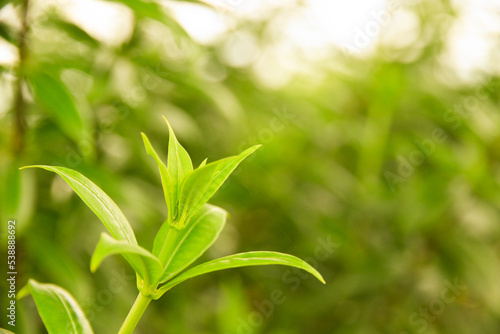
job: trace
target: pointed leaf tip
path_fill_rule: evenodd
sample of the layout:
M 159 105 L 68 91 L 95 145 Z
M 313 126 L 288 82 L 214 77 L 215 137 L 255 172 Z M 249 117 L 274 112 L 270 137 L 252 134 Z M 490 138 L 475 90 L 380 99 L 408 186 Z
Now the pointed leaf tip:
M 321 274 L 316 269 L 306 262 L 294 256 L 287 254 L 275 252 L 261 251 L 251 252 L 236 254 L 213 260 L 199 265 L 186 271 L 159 288 L 155 293 L 153 297 L 155 299 L 160 298 L 166 291 L 188 279 L 204 274 L 212 272 L 226 269 L 243 267 L 261 265 L 285 265 L 305 270 L 311 274 L 324 284 L 326 284 Z
M 173 133 L 173 131 L 169 122 L 168 121 L 168 120 L 163 114 L 162 117 L 166 123 L 170 131 L 171 129 L 172 131 Z
M 181 187 L 186 175 L 192 171 L 193 171 L 193 166 L 191 158 L 186 150 L 178 141 L 173 130 L 165 116 L 163 117 L 169 129 L 168 153 L 167 160 L 167 169 L 172 181 L 172 185 L 173 203 L 176 204 L 180 195 Z M 177 212 L 176 211 L 177 207 L 172 207 L 172 218 L 176 216 Z
M 208 160 L 208 158 L 205 158 L 200 164 L 198 168 L 198 169 L 206 165 Z
M 227 179 L 237 166 L 251 154 L 258 149 L 260 145 L 255 145 L 245 150 L 237 155 L 222 159 L 203 166 L 186 175 L 180 191 L 178 209 L 178 219 L 176 223 L 182 228 L 197 211 L 211 198 Z
M 158 167 L 161 178 L 162 185 L 165 199 L 168 209 L 169 220 L 171 220 L 173 216 L 175 209 L 175 205 L 176 201 L 175 194 L 173 190 L 173 182 L 172 178 L 169 173 L 165 164 L 161 159 L 151 144 L 146 134 L 142 133 L 143 140 L 146 151 L 146 153 L 154 159 Z

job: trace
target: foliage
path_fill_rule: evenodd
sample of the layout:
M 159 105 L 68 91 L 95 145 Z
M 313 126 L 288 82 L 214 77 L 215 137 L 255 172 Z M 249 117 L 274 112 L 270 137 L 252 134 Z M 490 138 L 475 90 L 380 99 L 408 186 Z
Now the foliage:
M 199 44 L 182 27 L 175 15 L 153 1 L 108 1 L 132 17 L 130 34 L 110 42 L 53 6 L 31 14 L 25 62 L 0 66 L 1 105 L 0 110 L 0 215 L 3 222 L 9 217 L 18 218 L 19 262 L 24 263 L 19 280 L 20 287 L 33 277 L 42 282 L 53 282 L 72 292 L 97 333 L 118 328 L 136 293 L 136 276 L 112 256 L 91 276 L 87 267 L 102 229 L 97 219 L 60 179 L 48 173 L 19 172 L 18 167 L 35 164 L 63 166 L 84 173 L 121 207 L 143 248 L 157 257 L 161 249 L 152 232 L 168 215 L 163 194 L 153 175 L 158 166 L 144 151 L 140 130 L 147 132 L 151 144 L 163 143 L 164 125 L 159 121 L 164 114 L 195 161 L 214 160 L 257 144 L 264 144 L 257 154 L 246 159 L 253 166 L 236 171 L 210 202 L 231 212 L 232 220 L 200 259 L 208 261 L 241 251 L 271 249 L 299 255 L 316 254 L 306 260 L 322 273 L 329 284 L 322 286 L 298 271 L 270 267 L 266 270 L 238 269 L 185 282 L 151 305 L 136 333 L 164 332 L 187 333 L 269 333 L 273 334 L 330 333 L 498 333 L 500 258 L 498 254 L 499 224 L 499 97 L 498 56 L 494 51 L 488 56 L 493 65 L 467 60 L 476 70 L 465 81 L 449 59 L 450 40 L 464 14 L 456 2 L 427 0 L 416 2 L 395 2 L 405 5 L 392 20 L 415 25 L 410 31 L 384 26 L 381 30 L 403 34 L 397 43 L 380 42 L 361 56 L 333 48 L 318 54 L 289 45 L 283 23 L 291 14 L 289 9 L 271 8 L 262 18 L 237 16 L 237 1 L 210 10 L 231 17 L 228 32 L 210 44 Z M 29 298 L 19 302 L 19 333 L 44 333 L 43 326 Z M 24 151 L 15 154 L 16 88 L 18 76 L 24 78 Z M 253 59 L 237 66 L 227 58 L 242 35 L 251 36 L 256 48 Z M 418 312 L 441 305 L 441 292 L 453 283 L 466 287 L 442 310 L 425 317 Z M 19 27 L 1 16 L 0 37 L 19 50 Z M 67 113 L 64 120 L 48 96 L 36 96 L 58 90 L 67 93 L 64 108 L 78 111 L 78 118 Z M 50 76 L 55 86 L 36 90 L 36 76 Z M 169 267 L 178 275 L 185 260 L 174 256 Z M 460 32 L 457 44 L 475 50 Z M 20 13 L 19 0 L 15 7 L 2 1 L 2 11 L 12 7 Z M 498 36 L 492 36 L 491 42 L 498 50 Z M 189 259 L 206 250 L 199 248 Z M 276 299 L 276 289 L 284 293 Z
M 132 333 L 150 301 L 159 298 L 174 286 L 186 280 L 203 274 L 226 269 L 248 266 L 278 264 L 290 266 L 306 270 L 324 283 L 322 276 L 307 263 L 291 255 L 274 252 L 250 252 L 228 256 L 199 265 L 175 277 L 183 269 L 202 255 L 205 250 L 214 242 L 225 224 L 226 214 L 223 209 L 206 204 L 241 161 L 256 150 L 260 145 L 253 146 L 236 156 L 205 164 L 193 170 L 190 156 L 178 142 L 168 122 L 170 135 L 167 167 L 161 161 L 145 135 L 143 134 L 146 149 L 155 159 L 159 168 L 163 184 L 169 215 L 155 240 L 159 254 L 155 255 L 138 245 L 133 230 L 122 212 L 109 196 L 87 178 L 76 171 L 63 167 L 41 166 L 28 166 L 20 169 L 36 167 L 45 169 L 59 174 L 102 221 L 112 236 L 102 234 L 91 260 L 91 270 L 95 271 L 106 257 L 119 253 L 126 259 L 137 274 L 137 285 L 139 296 L 118 333 Z M 30 280 L 25 289 L 19 292 L 20 299 L 30 292 L 34 297 L 39 312 L 49 333 L 92 333 L 92 330 L 80 307 L 70 294 L 59 287 Z

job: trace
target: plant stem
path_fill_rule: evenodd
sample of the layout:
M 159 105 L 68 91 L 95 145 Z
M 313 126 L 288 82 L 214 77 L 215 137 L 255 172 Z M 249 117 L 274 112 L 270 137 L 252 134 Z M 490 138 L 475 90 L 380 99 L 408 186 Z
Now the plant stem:
M 131 334 L 134 330 L 146 309 L 150 302 L 151 302 L 152 298 L 145 296 L 140 292 L 137 297 L 125 320 L 122 325 L 118 333 L 119 334 Z
M 24 72 L 24 64 L 26 59 L 27 53 L 26 37 L 28 30 L 28 11 L 29 1 L 27 0 L 23 0 L 21 7 L 21 29 L 19 33 L 19 45 L 18 47 L 19 57 L 18 76 L 16 86 L 14 113 L 15 113 L 14 120 L 14 129 L 12 141 L 12 149 L 15 156 L 20 156 L 24 148 L 25 120 L 25 103 L 23 95 L 22 87 Z
M 122 325 L 118 334 L 131 334 L 142 316 L 147 307 L 152 300 L 151 296 L 144 296 L 141 291 L 139 294 L 124 322 Z M 159 259 L 162 264 L 166 267 L 170 261 L 173 255 L 174 246 L 180 232 L 176 228 L 169 227 L 168 233 L 164 244 L 159 255 Z M 153 291 L 156 287 L 153 287 Z M 143 283 L 146 284 L 147 282 Z

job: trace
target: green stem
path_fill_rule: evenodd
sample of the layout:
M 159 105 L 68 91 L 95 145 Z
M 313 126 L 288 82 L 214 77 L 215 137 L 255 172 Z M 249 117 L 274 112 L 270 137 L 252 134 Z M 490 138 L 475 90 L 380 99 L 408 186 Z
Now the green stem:
M 142 292 L 140 292 L 136 300 L 128 314 L 118 333 L 119 334 L 131 334 L 148 306 L 152 299 L 151 296 L 144 296 Z M 171 260 L 173 253 L 174 248 L 180 231 L 169 226 L 169 230 L 164 244 L 160 252 L 159 257 L 160 262 L 166 267 Z M 150 283 L 148 282 L 144 282 L 145 285 Z
M 151 297 L 142 295 L 142 293 L 139 293 L 133 305 L 121 327 L 118 334 L 131 334 L 134 330 L 147 307 L 151 301 Z

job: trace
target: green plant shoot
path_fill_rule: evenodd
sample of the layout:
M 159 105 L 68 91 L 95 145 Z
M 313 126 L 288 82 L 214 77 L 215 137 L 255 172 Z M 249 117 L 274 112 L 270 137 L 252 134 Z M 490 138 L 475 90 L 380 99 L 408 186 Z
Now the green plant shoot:
M 317 270 L 304 261 L 291 255 L 275 252 L 259 251 L 232 255 L 213 260 L 183 271 L 203 254 L 217 239 L 227 220 L 227 212 L 223 209 L 207 203 L 242 161 L 257 150 L 260 145 L 253 146 L 237 155 L 209 163 L 205 160 L 195 169 L 188 153 L 180 144 L 166 118 L 169 134 L 167 165 L 161 160 L 145 134 L 142 135 L 146 151 L 155 161 L 158 167 L 168 212 L 166 219 L 160 227 L 154 241 L 153 249 L 149 251 L 138 244 L 133 230 L 122 212 L 112 199 L 90 180 L 78 172 L 64 167 L 35 165 L 21 168 L 40 168 L 59 174 L 102 222 L 109 232 L 101 235 L 91 259 L 90 268 L 93 273 L 109 255 L 121 254 L 137 274 L 138 296 L 120 329 L 119 334 L 132 333 L 150 302 L 159 298 L 170 289 L 188 279 L 212 272 L 232 268 L 261 265 L 284 265 L 302 269 L 310 273 L 323 283 L 324 279 Z M 69 333 L 82 334 L 93 333 L 91 326 L 75 299 L 66 290 L 51 284 L 43 284 L 31 279 L 20 292 L 18 298 L 31 294 L 48 332 L 52 334 Z

